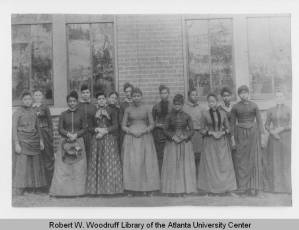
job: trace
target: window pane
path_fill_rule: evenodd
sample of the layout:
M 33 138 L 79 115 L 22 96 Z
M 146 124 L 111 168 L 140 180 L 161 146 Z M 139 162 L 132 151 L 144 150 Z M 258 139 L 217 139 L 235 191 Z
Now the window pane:
M 91 77 L 92 73 L 91 69 L 91 55 L 90 32 L 90 24 L 68 24 L 68 49 L 69 71 L 70 89 L 79 91 L 82 84 L 88 84 L 91 88 Z
M 248 36 L 249 58 L 249 69 L 251 76 L 251 86 L 252 90 L 255 95 L 268 94 L 272 94 L 275 88 L 279 88 L 285 90 L 285 92 L 291 92 L 291 63 L 290 40 L 290 22 L 288 17 L 269 17 L 267 18 L 248 18 Z
M 196 88 L 199 96 L 207 95 L 210 90 L 210 56 L 209 39 L 208 24 L 208 20 L 189 20 L 186 22 L 187 32 L 188 56 L 188 70 L 189 84 L 189 88 Z
M 30 49 L 30 44 L 28 43 L 15 43 L 17 44 L 12 44 L 12 97 L 13 101 L 18 100 L 19 100 L 21 96 L 24 91 L 29 89 L 30 69 L 30 60 L 31 56 Z
M 232 58 L 232 19 L 200 19 L 198 20 L 190 20 L 186 21 L 187 33 L 188 66 L 189 88 L 196 88 L 198 92 L 199 96 L 205 96 L 211 91 L 219 92 L 224 85 L 234 89 L 233 65 Z
M 114 74 L 113 55 L 114 57 L 113 30 L 113 23 L 98 23 L 96 24 L 91 24 L 92 43 L 93 73 L 93 90 L 94 96 L 98 91 L 102 91 L 106 93 L 111 91 L 115 89 Z
M 52 38 L 51 36 L 52 32 L 52 28 L 51 24 L 44 24 L 40 25 L 32 25 L 31 28 L 32 50 L 32 64 L 30 88 L 33 90 L 37 88 L 43 90 L 46 99 L 52 99 L 53 97 L 52 62 Z
M 214 19 L 209 22 L 210 47 L 211 53 L 211 63 L 212 85 L 213 92 L 220 93 L 222 87 L 227 85 L 230 89 L 234 89 L 233 71 L 232 56 L 232 19 Z

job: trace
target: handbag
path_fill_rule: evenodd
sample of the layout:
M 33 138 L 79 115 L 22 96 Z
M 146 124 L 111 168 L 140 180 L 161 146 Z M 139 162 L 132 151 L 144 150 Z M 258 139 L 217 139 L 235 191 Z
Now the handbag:
M 63 150 L 62 158 L 63 162 L 69 164 L 73 164 L 79 161 L 83 158 L 83 149 L 79 142 L 77 140 L 71 141 L 68 139 L 66 139 L 62 141 L 62 152 Z

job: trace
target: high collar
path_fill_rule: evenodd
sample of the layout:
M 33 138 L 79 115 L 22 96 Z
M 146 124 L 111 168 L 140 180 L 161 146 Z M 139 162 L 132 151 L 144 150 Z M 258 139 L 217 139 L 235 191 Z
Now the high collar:
M 195 107 L 198 106 L 198 103 L 192 103 L 192 102 L 188 100 L 187 99 L 186 104 L 191 107 Z
M 66 111 L 71 112 L 76 112 L 78 108 L 78 107 L 77 105 L 74 109 L 68 108 L 68 110 Z
M 42 106 L 42 103 L 35 103 L 31 106 L 34 108 L 36 107 L 37 108 Z
M 87 101 L 85 101 L 81 99 L 80 102 L 80 103 L 85 104 L 90 104 L 91 103 L 91 99 L 90 99 Z

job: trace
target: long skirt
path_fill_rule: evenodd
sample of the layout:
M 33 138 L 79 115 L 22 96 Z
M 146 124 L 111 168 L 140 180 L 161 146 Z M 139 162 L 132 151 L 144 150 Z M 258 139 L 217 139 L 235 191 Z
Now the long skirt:
M 151 134 L 145 134 L 138 138 L 128 134 L 126 134 L 124 138 L 122 150 L 123 164 L 124 189 L 132 191 L 154 191 L 160 189 L 160 179 L 158 165 L 157 156 L 154 143 L 153 138 Z
M 291 185 L 291 131 L 285 131 L 280 134 L 280 139 L 278 140 L 271 136 L 270 135 L 267 150 L 263 159 L 264 161 L 264 190 L 270 192 L 291 193 L 292 190 Z
M 156 149 L 158 160 L 159 168 L 160 172 L 161 172 L 163 161 L 163 156 L 164 150 L 166 143 L 166 137 L 164 133 L 162 128 L 158 128 L 158 127 L 153 130 L 153 136 Z
M 214 137 L 205 137 L 203 141 L 203 151 L 201 157 L 198 173 L 198 188 L 205 191 L 215 193 L 222 193 L 232 191 L 236 189 L 236 179 L 233 164 L 232 158 L 228 141 L 226 137 L 223 137 L 219 139 L 215 139 Z
M 92 140 L 91 151 L 91 156 L 89 164 L 87 180 L 87 194 L 115 194 L 123 192 L 123 183 L 122 170 L 119 152 L 118 147 L 117 137 L 111 134 L 107 134 L 101 139 L 96 139 L 94 135 Z
M 179 144 L 172 142 L 167 142 L 164 152 L 164 156 L 162 170 L 162 187 L 161 189 L 162 193 L 192 193 L 197 191 L 196 186 L 196 171 L 194 155 L 193 150 L 192 144 L 189 140 L 189 142 L 183 142 Z
M 236 147 L 236 151 L 234 154 L 235 170 L 237 180 L 238 190 L 241 191 L 245 191 L 249 189 L 261 190 L 263 188 L 262 173 L 263 175 L 262 166 L 262 158 L 259 132 L 255 123 L 254 126 L 250 128 L 245 128 L 237 126 L 235 132 Z
M 53 134 L 52 134 L 50 129 L 48 128 L 41 128 L 40 131 L 42 137 L 44 142 L 44 150 L 43 150 L 41 155 L 44 163 L 46 176 L 48 186 L 50 186 L 52 180 L 54 169 L 54 157 L 53 138 Z
M 68 163 L 63 160 L 63 153 L 62 144 L 63 138 L 61 141 L 60 148 L 56 155 L 55 160 L 54 173 L 50 190 L 49 194 L 55 196 L 79 196 L 85 194 L 86 180 L 87 173 L 86 170 L 86 156 L 83 138 L 78 138 L 77 140 L 83 150 L 82 153 L 82 158 L 78 161 L 74 163 Z
M 86 155 L 86 161 L 87 163 L 90 162 L 91 154 L 91 143 L 93 136 L 90 132 L 86 132 L 83 137 L 85 147 Z M 88 163 L 87 165 L 87 169 L 89 167 Z
M 193 148 L 194 155 L 196 160 L 199 160 L 200 159 L 200 155 L 202 151 L 203 142 L 203 138 L 202 135 L 199 130 L 195 130 L 191 140 Z
M 46 176 L 45 173 L 43 161 L 41 155 L 41 154 L 34 155 L 30 155 L 20 154 L 15 153 L 14 157 L 15 161 L 14 163 L 13 182 L 13 187 L 16 188 L 38 188 L 42 187 L 47 186 Z

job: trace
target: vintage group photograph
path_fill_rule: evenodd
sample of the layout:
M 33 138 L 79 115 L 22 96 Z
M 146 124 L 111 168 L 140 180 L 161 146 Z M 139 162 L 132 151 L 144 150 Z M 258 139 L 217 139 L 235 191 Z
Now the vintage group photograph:
M 12 207 L 96 207 L 221 206 L 292 206 L 291 148 L 292 112 L 292 63 L 291 40 L 291 14 L 114 14 L 16 14 L 11 14 L 12 83 Z

